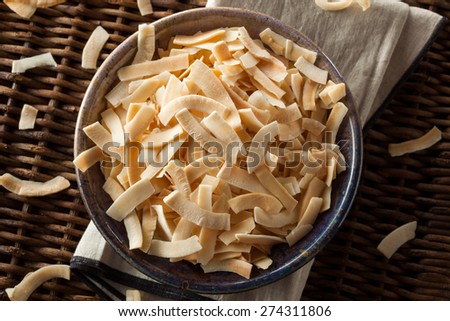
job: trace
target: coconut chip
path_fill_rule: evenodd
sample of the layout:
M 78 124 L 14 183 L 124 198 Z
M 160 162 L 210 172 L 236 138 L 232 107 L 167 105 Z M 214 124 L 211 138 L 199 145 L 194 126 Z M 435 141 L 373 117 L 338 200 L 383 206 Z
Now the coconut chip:
M 391 258 L 394 253 L 404 244 L 410 240 L 415 239 L 415 233 L 417 226 L 417 222 L 415 221 L 403 225 L 397 228 L 385 237 L 380 243 L 377 248 L 387 259 Z
M 57 64 L 53 57 L 51 53 L 45 53 L 31 57 L 25 58 L 18 60 L 13 60 L 12 65 L 12 73 L 23 73 L 30 69 L 38 67 L 42 67 L 46 66 L 55 67 L 57 66 Z
M 11 301 L 24 301 L 28 300 L 29 296 L 40 286 L 45 282 L 51 279 L 56 278 L 63 278 L 70 281 L 70 266 L 66 265 L 50 265 L 41 268 L 35 271 L 28 274 L 24 277 L 22 281 L 13 288 L 4 289 Z
M 85 45 L 83 49 L 82 56 L 82 60 L 81 67 L 87 69 L 95 69 L 97 66 L 97 61 L 101 51 L 103 47 L 109 38 L 110 37 L 106 30 L 98 25 L 89 38 Z

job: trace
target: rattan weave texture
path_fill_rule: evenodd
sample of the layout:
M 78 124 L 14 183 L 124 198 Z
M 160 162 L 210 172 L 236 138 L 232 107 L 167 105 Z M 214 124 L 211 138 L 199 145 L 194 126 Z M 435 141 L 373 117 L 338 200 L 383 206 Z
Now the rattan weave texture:
M 365 299 L 370 300 L 393 299 L 450 299 L 450 133 L 448 129 L 450 125 L 450 27 L 446 27 L 413 76 L 407 81 L 365 139 L 365 164 L 360 190 L 354 207 L 341 230 L 317 259 L 304 293 L 304 299 Z M 119 6 L 112 1 L 72 1 L 47 9 L 39 9 L 30 20 L 21 19 L 0 3 L 0 174 L 8 172 L 22 178 L 37 180 L 46 180 L 56 175 L 62 175 L 72 182 L 71 188 L 54 196 L 43 198 L 20 197 L 0 189 L 0 299 L 7 299 L 3 289 L 13 286 L 29 272 L 46 264 L 68 263 L 89 221 L 77 188 L 72 160 L 74 127 L 81 100 L 94 72 L 81 69 L 81 54 L 84 44 L 95 27 L 100 24 L 112 35 L 100 57 L 101 62 L 123 40 L 135 31 L 139 23 L 152 21 L 179 11 L 203 5 L 204 1 L 152 0 L 155 13 L 145 18 L 140 15 L 133 0 Z M 54 280 L 46 283 L 31 296 L 35 300 L 87 300 L 98 299 L 80 280 L 68 281 Z M 444 140 L 429 150 L 404 157 L 390 158 L 387 153 L 387 144 L 419 136 L 434 125 L 445 131 Z M 401 224 L 417 218 L 419 225 L 417 238 L 405 246 L 388 262 L 375 249 L 382 237 Z M 59 65 L 54 68 L 38 68 L 21 75 L 10 74 L 12 60 L 50 51 Z M 17 126 L 21 108 L 24 103 L 32 104 L 39 109 L 35 130 L 18 131 Z M 415 4 L 450 17 L 450 2 L 443 0 L 416 0 Z

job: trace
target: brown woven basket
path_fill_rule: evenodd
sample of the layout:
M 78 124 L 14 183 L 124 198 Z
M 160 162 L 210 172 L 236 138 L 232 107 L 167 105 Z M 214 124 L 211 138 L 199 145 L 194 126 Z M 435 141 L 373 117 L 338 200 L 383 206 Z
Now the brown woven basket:
M 446 27 L 417 70 L 404 85 L 365 139 L 365 160 L 363 177 L 355 205 L 339 233 L 317 258 L 304 293 L 304 299 L 355 300 L 411 299 L 416 300 L 450 299 L 450 136 L 448 129 L 450 125 L 450 91 L 450 27 Z M 27 273 L 47 264 L 68 264 L 89 220 L 78 191 L 72 161 L 74 128 L 79 106 L 93 73 L 80 68 L 82 47 L 95 27 L 101 24 L 112 36 L 102 52 L 101 61 L 121 42 L 136 30 L 139 23 L 152 21 L 179 11 L 204 5 L 204 1 L 153 0 L 154 15 L 141 17 L 133 0 L 119 6 L 112 1 L 72 1 L 47 9 L 38 9 L 30 20 L 22 19 L 0 3 L 0 174 L 8 172 L 22 178 L 45 181 L 60 174 L 72 182 L 71 188 L 62 193 L 44 198 L 21 197 L 0 189 L 0 299 L 8 299 L 3 289 L 16 285 Z M 75 278 L 71 281 L 55 280 L 47 282 L 30 297 L 34 300 L 94 300 L 99 299 L 80 281 Z M 444 139 L 429 150 L 398 158 L 389 158 L 386 144 L 420 136 L 435 124 L 444 132 Z M 417 238 L 406 245 L 387 262 L 376 250 L 377 243 L 398 225 L 418 219 Z M 54 68 L 38 68 L 21 75 L 10 74 L 12 60 L 50 51 L 59 65 Z M 29 103 L 40 109 L 34 130 L 18 131 L 17 127 L 20 111 L 24 103 Z M 415 4 L 450 17 L 450 3 L 444 0 L 416 0 Z

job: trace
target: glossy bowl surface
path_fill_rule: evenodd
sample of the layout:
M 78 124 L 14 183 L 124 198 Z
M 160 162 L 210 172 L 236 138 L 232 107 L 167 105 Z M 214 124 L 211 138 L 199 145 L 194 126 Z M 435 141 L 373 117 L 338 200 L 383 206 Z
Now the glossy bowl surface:
M 201 293 L 230 293 L 248 290 L 268 284 L 284 277 L 300 268 L 313 258 L 333 237 L 341 225 L 352 204 L 360 178 L 362 152 L 361 133 L 357 113 L 349 91 L 345 103 L 350 110 L 341 127 L 337 137 L 348 166 L 346 171 L 340 174 L 333 184 L 332 201 L 331 209 L 319 216 L 312 232 L 292 247 L 282 244 L 273 248 L 271 256 L 274 262 L 268 270 L 253 269 L 252 277 L 248 280 L 232 273 L 220 272 L 205 274 L 200 267 L 184 262 L 171 263 L 166 259 L 149 256 L 138 250 L 130 251 L 124 226 L 106 215 L 106 210 L 112 203 L 111 199 L 102 189 L 104 179 L 97 164 L 84 173 L 77 170 L 77 178 L 83 200 L 92 219 L 103 236 L 116 251 L 121 256 L 134 267 L 151 278 L 163 283 Z M 319 48 L 303 34 L 277 20 L 265 15 L 241 9 L 219 8 L 204 8 L 185 11 L 154 22 L 158 46 L 165 48 L 170 37 L 177 34 L 193 34 L 200 30 L 204 31 L 222 27 L 245 26 L 253 38 L 258 38 L 258 34 L 267 27 L 287 38 L 318 53 L 318 66 L 329 71 L 330 78 L 337 83 L 344 81 L 332 63 Z M 117 83 L 116 71 L 121 67 L 129 64 L 134 56 L 138 34 L 134 34 L 114 50 L 97 71 L 84 97 L 77 123 L 74 149 L 76 155 L 93 145 L 84 134 L 82 128 L 98 120 L 99 116 L 105 105 L 103 96 Z

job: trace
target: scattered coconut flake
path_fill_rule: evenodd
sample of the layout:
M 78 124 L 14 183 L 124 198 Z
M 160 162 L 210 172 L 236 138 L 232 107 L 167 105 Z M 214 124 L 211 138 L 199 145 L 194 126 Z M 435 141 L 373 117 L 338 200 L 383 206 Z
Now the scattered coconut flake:
M 137 0 L 138 9 L 139 9 L 141 15 L 143 16 L 148 15 L 153 13 L 153 6 L 152 8 L 151 0 Z
M 377 248 L 387 259 L 391 258 L 394 253 L 404 244 L 410 240 L 415 239 L 415 233 L 417 226 L 417 222 L 415 221 L 403 225 L 397 228 L 385 237 L 383 239 L 380 243 Z
M 28 300 L 29 296 L 40 286 L 45 282 L 51 279 L 56 278 L 63 278 L 70 281 L 70 266 L 66 265 L 50 265 L 41 268 L 35 271 L 28 274 L 24 277 L 22 281 L 13 288 L 4 289 L 11 301 L 24 301 Z
M 24 104 L 23 108 L 22 108 L 19 122 L 18 127 L 19 130 L 29 129 L 33 129 L 35 124 L 36 118 L 38 113 L 38 109 L 30 105 L 26 104 Z
M 424 135 L 416 139 L 411 140 L 396 144 L 389 144 L 388 149 L 389 152 L 392 157 L 401 156 L 408 153 L 412 153 L 418 151 L 426 149 L 432 146 L 442 139 L 442 133 L 437 127 L 433 127 L 431 130 Z
M 35 197 L 44 196 L 57 193 L 66 189 L 70 186 L 70 182 L 65 178 L 61 176 L 54 177 L 54 178 L 46 182 L 40 182 L 21 180 L 10 174 L 6 173 L 0 176 L 0 186 L 2 186 L 11 192 L 17 194 L 17 195 Z
M 23 73 L 29 69 L 40 67 L 48 66 L 55 67 L 57 66 L 57 64 L 53 57 L 51 53 L 44 53 L 42 54 L 18 60 L 13 60 L 12 65 L 12 73 Z
M 97 61 L 101 51 L 110 36 L 106 30 L 102 26 L 97 26 L 89 38 L 85 45 L 83 49 L 82 56 L 82 60 L 81 67 L 87 69 L 97 69 Z

